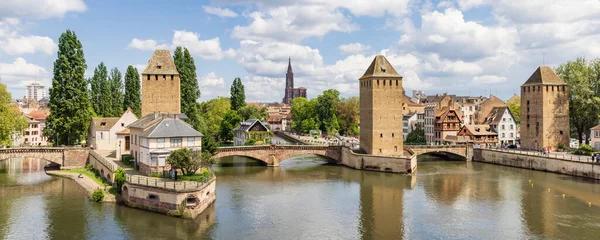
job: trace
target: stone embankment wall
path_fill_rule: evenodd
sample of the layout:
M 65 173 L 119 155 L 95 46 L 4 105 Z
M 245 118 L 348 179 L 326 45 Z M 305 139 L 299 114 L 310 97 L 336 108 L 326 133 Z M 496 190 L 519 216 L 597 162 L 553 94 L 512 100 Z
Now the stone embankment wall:
M 586 162 L 571 161 L 566 159 L 559 159 L 550 157 L 535 155 L 527 155 L 515 152 L 508 152 L 485 149 L 474 149 L 473 161 L 509 166 L 528 169 L 548 172 L 596 179 L 600 179 L 600 165 Z
M 72 148 L 65 148 L 63 154 L 64 154 L 63 158 L 63 162 L 62 166 L 64 167 L 71 168 L 81 168 L 85 166 L 90 152 L 89 148 L 79 148 L 76 147 Z
M 177 190 L 168 188 L 159 187 L 150 185 L 138 184 L 130 182 L 125 183 L 122 190 L 122 197 L 125 203 L 130 207 L 156 212 L 179 217 L 194 219 L 210 206 L 216 199 L 216 178 L 213 178 L 200 186 L 196 188 L 182 189 Z
M 400 157 L 378 156 L 374 155 L 362 154 L 355 153 L 349 148 L 343 147 L 341 151 L 342 155 L 341 159 L 340 164 L 356 169 L 363 170 L 378 171 L 382 172 L 405 173 L 412 173 L 416 170 L 417 166 L 417 160 L 415 155 L 408 157 L 404 156 Z
M 111 183 L 114 183 L 114 174 L 118 168 L 118 165 L 111 161 L 106 159 L 95 151 L 93 151 L 93 150 L 89 152 L 89 159 L 88 163 L 92 165 L 94 169 L 95 169 L 104 177 Z

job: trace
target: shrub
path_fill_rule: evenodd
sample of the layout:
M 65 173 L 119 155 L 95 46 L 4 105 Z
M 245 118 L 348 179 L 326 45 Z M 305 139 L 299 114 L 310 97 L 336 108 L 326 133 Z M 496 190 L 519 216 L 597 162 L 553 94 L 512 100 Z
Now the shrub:
M 126 174 L 123 168 L 118 168 L 114 176 L 114 180 L 117 190 L 118 193 L 122 192 L 121 191 L 121 189 L 126 180 Z
M 133 157 L 130 155 L 123 155 L 122 158 L 122 163 L 128 166 L 132 166 L 133 164 Z
M 559 143 L 557 147 L 558 151 L 565 151 L 567 149 L 565 145 L 561 143 Z
M 85 169 L 93 173 L 95 172 L 95 170 L 91 164 L 86 164 Z
M 93 201 L 98 202 L 102 201 L 104 198 L 104 191 L 100 189 L 97 189 L 93 191 L 91 198 Z
M 248 146 L 252 146 L 256 144 L 256 140 L 252 138 L 251 138 L 247 140 L 244 145 Z
M 162 174 L 157 172 L 152 172 L 148 174 L 149 177 L 153 177 L 160 178 L 162 177 Z
M 594 150 L 593 149 L 590 145 L 585 144 L 581 144 L 578 149 L 574 151 L 574 154 L 580 155 L 591 156 Z

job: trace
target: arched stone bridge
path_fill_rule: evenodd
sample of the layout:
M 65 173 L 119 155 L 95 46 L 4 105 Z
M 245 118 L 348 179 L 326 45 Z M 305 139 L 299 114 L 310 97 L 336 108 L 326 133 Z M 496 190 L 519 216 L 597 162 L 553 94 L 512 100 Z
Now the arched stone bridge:
M 261 161 L 270 166 L 278 166 L 280 162 L 294 156 L 310 154 L 316 155 L 324 157 L 333 162 L 337 163 L 341 163 L 341 154 L 342 146 L 321 146 L 299 145 L 271 145 L 267 146 L 247 146 L 225 147 L 218 148 L 218 153 L 213 157 L 220 158 L 228 156 L 244 156 L 253 158 Z
M 0 149 L 0 160 L 11 158 L 34 158 L 43 159 L 47 161 L 55 163 L 63 167 L 83 167 L 88 159 L 89 151 L 88 149 L 79 147 L 63 147 L 59 148 L 41 147 L 37 148 L 33 147 L 31 148 L 8 148 Z
M 449 153 L 460 156 L 466 158 L 467 161 L 471 161 L 473 154 L 473 145 L 469 144 L 470 145 L 405 145 L 403 148 L 413 154 L 419 155 L 427 153 Z

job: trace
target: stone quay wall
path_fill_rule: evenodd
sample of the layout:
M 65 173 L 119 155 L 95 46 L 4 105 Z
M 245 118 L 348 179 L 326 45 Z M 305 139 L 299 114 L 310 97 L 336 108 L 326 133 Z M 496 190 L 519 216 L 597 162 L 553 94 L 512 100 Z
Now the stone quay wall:
M 366 170 L 383 172 L 402 173 L 413 173 L 417 167 L 417 162 L 416 155 L 408 156 L 400 156 L 396 157 L 392 156 L 380 156 L 354 153 L 349 147 L 343 147 L 341 151 L 341 159 L 340 164 L 344 165 L 348 167 L 360 170 Z
M 559 159 L 547 156 L 533 155 L 529 155 L 517 152 L 509 152 L 487 149 L 474 149 L 473 161 L 521 168 L 533 170 L 550 172 L 555 173 L 595 179 L 600 179 L 600 165 L 586 162 L 572 161 L 565 159 Z
M 90 152 L 90 148 L 79 148 L 73 147 L 75 148 L 65 148 L 63 154 L 64 154 L 63 158 L 63 162 L 62 166 L 64 167 L 73 168 L 80 168 L 85 167 Z
M 127 206 L 140 209 L 156 212 L 178 217 L 194 219 L 208 208 L 216 199 L 216 178 L 214 177 L 198 188 L 191 188 L 186 191 L 181 189 L 177 190 L 149 185 L 136 184 L 131 182 L 126 182 L 122 189 L 122 198 Z
M 104 157 L 93 150 L 89 152 L 89 159 L 88 163 L 92 165 L 94 169 L 95 169 L 104 177 L 111 183 L 114 183 L 114 174 L 118 168 L 118 165 L 111 161 L 104 158 Z

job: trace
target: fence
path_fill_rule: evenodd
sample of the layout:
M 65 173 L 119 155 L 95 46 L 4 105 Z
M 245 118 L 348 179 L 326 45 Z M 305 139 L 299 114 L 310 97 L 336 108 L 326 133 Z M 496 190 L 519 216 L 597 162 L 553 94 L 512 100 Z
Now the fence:
M 203 188 L 210 182 L 215 178 L 214 173 L 211 172 L 211 175 L 206 179 L 202 181 L 174 181 L 164 178 L 149 177 L 137 175 L 126 175 L 127 183 L 138 185 L 161 188 L 168 190 L 174 190 L 178 191 L 187 190 L 198 190 Z
M 590 156 L 573 155 L 573 154 L 562 152 L 549 153 L 547 152 L 545 153 L 541 151 L 532 151 L 516 149 L 500 148 L 495 148 L 479 146 L 474 147 L 474 148 L 490 150 L 501 152 L 515 153 L 518 154 L 544 157 L 568 161 L 585 162 L 596 163 L 600 163 L 599 157 L 595 159 Z
M 96 152 L 92 150 L 93 151 L 90 151 L 91 156 L 93 157 L 99 162 L 113 172 L 113 174 L 117 170 L 119 166 L 113 162 L 105 159 L 105 158 Z

